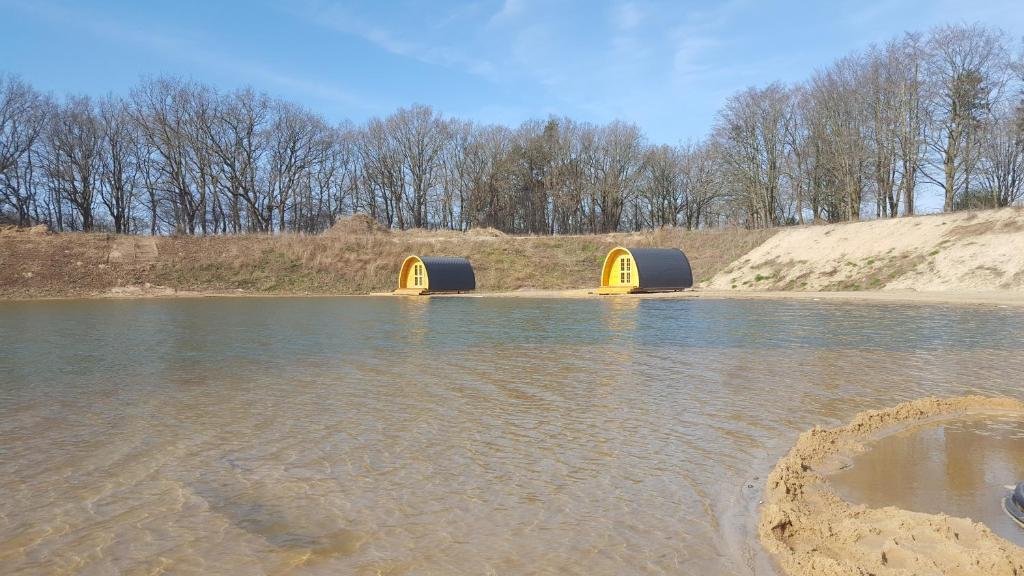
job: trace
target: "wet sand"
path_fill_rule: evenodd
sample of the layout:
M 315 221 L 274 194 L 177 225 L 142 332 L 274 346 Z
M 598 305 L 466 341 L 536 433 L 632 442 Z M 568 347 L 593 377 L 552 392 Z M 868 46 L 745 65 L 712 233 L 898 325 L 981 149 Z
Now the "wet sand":
M 861 412 L 848 425 L 831 429 L 815 428 L 801 435 L 796 445 L 768 477 L 759 528 L 760 539 L 788 574 L 795 576 L 855 574 L 896 575 L 909 574 L 1018 575 L 1024 572 L 1024 550 L 992 532 L 985 524 L 962 518 L 904 510 L 896 507 L 872 508 L 842 500 L 828 477 L 849 464 L 851 456 L 864 449 L 864 444 L 923 423 L 956 416 L 985 415 L 1024 417 L 1024 402 L 1014 399 L 971 396 L 945 399 L 930 398 L 904 403 L 889 409 Z
M 596 288 L 576 288 L 560 290 L 545 290 L 525 289 L 509 292 L 495 292 L 479 291 L 461 294 L 434 294 L 429 297 L 438 298 L 598 299 L 717 300 L 772 300 L 922 304 L 972 305 L 1000 307 L 1024 307 L 1024 292 L 1008 290 L 984 291 L 946 291 L 924 292 L 908 290 L 848 291 L 764 291 L 707 289 L 699 288 L 677 292 L 601 296 L 596 293 Z M 389 292 L 362 294 L 273 294 L 241 291 L 177 290 L 161 286 L 127 286 L 91 296 L 15 299 L 10 301 L 51 300 L 107 299 L 225 298 L 295 298 L 372 297 L 395 296 Z
M 776 300 L 867 302 L 980 305 L 1024 307 L 1024 292 L 1007 290 L 997 291 L 948 291 L 922 292 L 906 290 L 852 291 L 758 291 L 742 290 L 696 289 L 674 292 L 603 296 L 597 295 L 594 288 L 586 289 L 554 290 L 525 290 L 501 293 L 476 293 L 460 295 L 470 297 L 520 298 L 596 298 L 611 299 L 615 298 L 638 299 Z M 451 297 L 455 295 L 439 295 L 443 297 Z

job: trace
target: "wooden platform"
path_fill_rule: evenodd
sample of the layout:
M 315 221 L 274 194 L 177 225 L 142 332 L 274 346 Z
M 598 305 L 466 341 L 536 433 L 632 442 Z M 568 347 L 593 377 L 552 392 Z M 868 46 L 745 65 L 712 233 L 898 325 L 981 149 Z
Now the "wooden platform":
M 639 292 L 639 288 L 632 286 L 602 286 L 597 289 L 597 294 L 602 295 L 628 294 L 632 293 Z
M 395 290 L 391 294 L 395 295 L 414 296 L 425 295 L 430 293 L 421 288 L 400 288 Z

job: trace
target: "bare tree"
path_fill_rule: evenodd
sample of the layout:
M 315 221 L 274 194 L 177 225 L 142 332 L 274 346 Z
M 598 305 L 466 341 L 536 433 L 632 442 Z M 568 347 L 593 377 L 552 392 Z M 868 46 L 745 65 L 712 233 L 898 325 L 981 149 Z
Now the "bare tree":
M 402 196 L 413 227 L 422 228 L 428 226 L 427 215 L 428 203 L 441 177 L 440 166 L 443 152 L 448 138 L 447 125 L 430 107 L 418 105 L 408 109 L 400 109 L 387 120 L 390 135 L 400 155 L 402 165 L 405 175 L 406 190 Z
M 925 83 L 924 68 L 924 51 L 920 34 L 906 34 L 902 39 L 888 45 L 886 62 L 889 69 L 888 74 L 891 82 L 895 83 L 895 99 L 894 104 L 898 125 L 894 133 L 898 149 L 900 187 L 905 215 L 915 214 L 915 196 L 924 154 L 927 119 L 924 97 Z
M 137 126 L 132 120 L 124 102 L 113 98 L 108 98 L 100 102 L 98 112 L 102 137 L 101 144 L 103 148 L 101 171 L 100 199 L 113 223 L 115 233 L 128 234 L 132 232 L 133 211 L 136 204 L 136 195 L 140 187 L 139 176 L 141 159 L 138 155 L 139 147 L 138 141 L 140 137 Z
M 971 178 L 977 162 L 983 127 L 1007 79 L 1008 63 L 1006 56 L 1008 50 L 1001 33 L 976 25 L 942 26 L 931 31 L 928 39 L 926 64 L 929 81 L 929 106 L 932 122 L 928 144 L 933 153 L 932 165 L 937 170 L 926 172 L 926 176 L 944 189 L 944 211 L 954 211 L 957 194 L 969 195 Z
M 306 178 L 316 163 L 322 161 L 327 151 L 328 137 L 328 128 L 320 118 L 303 109 L 287 103 L 277 103 L 269 138 L 268 179 L 270 203 L 267 207 L 267 211 L 276 210 L 279 230 L 287 230 L 286 214 L 293 208 L 297 198 L 306 191 L 302 187 L 309 184 Z
M 811 117 L 817 144 L 817 167 L 819 179 L 818 184 L 827 186 L 822 205 L 830 220 L 859 220 L 868 167 L 871 163 L 868 124 L 870 106 L 862 88 L 862 62 L 856 58 L 846 58 L 814 76 L 810 84 L 812 107 Z
M 33 222 L 33 209 L 37 199 L 37 187 L 38 149 L 52 105 L 48 100 L 20 79 L 10 76 L 0 76 L 0 215 L 6 205 L 14 211 L 16 222 L 22 227 Z
M 983 142 L 979 160 L 979 170 L 982 175 L 983 195 L 981 205 L 989 207 L 1003 207 L 1011 205 L 1024 197 L 1024 109 L 1020 106 L 1011 107 L 1005 106 L 1001 112 L 994 115 Z
M 715 131 L 717 143 L 721 150 L 728 176 L 734 184 L 734 196 L 744 207 L 750 225 L 758 227 L 773 227 L 784 221 L 781 183 L 785 146 L 790 120 L 790 92 L 780 84 L 773 84 L 763 89 L 750 88 L 730 98 L 720 113 Z
M 69 202 L 77 214 L 75 219 L 62 223 L 86 231 L 94 230 L 94 209 L 106 160 L 103 139 L 103 129 L 92 102 L 88 97 L 70 99 L 52 115 L 46 139 L 46 172 L 49 186 L 54 194 Z
M 218 217 L 221 231 L 242 232 L 245 228 L 243 220 L 250 231 L 269 231 L 271 227 L 270 202 L 266 183 L 262 179 L 261 169 L 268 146 L 268 137 L 271 102 L 267 96 L 250 90 L 242 90 L 221 98 L 216 110 L 214 121 L 202 125 L 208 131 L 205 136 L 215 161 L 216 189 L 219 198 L 223 198 L 223 203 L 218 201 L 217 208 L 221 213 Z
M 199 221 L 204 219 L 206 183 L 194 181 L 196 167 L 202 167 L 206 162 L 197 161 L 194 145 L 204 128 L 195 122 L 196 87 L 175 79 L 163 78 L 144 82 L 132 95 L 132 114 L 141 130 L 148 148 L 152 152 L 157 174 L 148 179 L 154 199 L 152 206 L 155 211 L 157 204 L 155 196 L 164 196 L 171 212 L 171 220 L 175 232 L 193 234 L 200 230 Z

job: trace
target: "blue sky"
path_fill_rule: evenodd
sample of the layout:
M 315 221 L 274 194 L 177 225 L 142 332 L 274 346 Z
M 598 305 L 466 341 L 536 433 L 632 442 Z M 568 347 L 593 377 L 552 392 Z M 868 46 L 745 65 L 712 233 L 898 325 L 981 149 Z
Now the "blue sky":
M 706 135 L 723 100 L 737 90 L 774 81 L 797 82 L 838 57 L 910 30 L 923 30 L 944 22 L 976 21 L 999 26 L 1016 35 L 1024 33 L 1024 13 L 1018 1 L 837 1 L 813 3 L 728 0 L 723 2 L 649 1 L 487 0 L 475 2 L 347 2 L 327 0 L 142 2 L 136 1 L 0 0 L 3 17 L 0 27 L 0 71 L 16 73 L 39 88 L 54 93 L 125 94 L 145 75 L 175 74 L 230 89 L 246 85 L 300 103 L 335 121 L 348 118 L 358 122 L 416 102 L 431 105 L 446 115 L 509 125 L 554 114 L 600 123 L 619 118 L 639 124 L 653 143 L 676 143 Z

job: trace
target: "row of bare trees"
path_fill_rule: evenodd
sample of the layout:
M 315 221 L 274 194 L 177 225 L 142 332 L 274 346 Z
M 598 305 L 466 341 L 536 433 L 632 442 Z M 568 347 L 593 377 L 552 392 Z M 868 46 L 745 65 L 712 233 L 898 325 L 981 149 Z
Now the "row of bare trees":
M 650 145 L 638 127 L 621 121 L 599 126 L 563 118 L 526 122 L 515 129 L 445 118 L 427 106 L 414 106 L 362 124 L 332 125 L 313 112 L 248 89 L 223 94 L 206 85 L 166 77 L 144 81 L 126 97 L 53 99 L 14 77 L 0 77 L 0 218 L 23 226 L 42 222 L 57 230 L 107 230 L 119 233 L 221 234 L 323 231 L 345 214 L 368 213 L 388 227 L 466 229 L 482 225 L 514 233 L 548 234 L 602 232 L 665 226 L 697 227 L 730 224 L 765 227 L 816 220 L 834 221 L 913 214 L 922 187 L 941 192 L 945 210 L 1014 204 L 1024 196 L 1024 75 L 1019 48 L 999 31 L 977 26 L 938 27 L 926 35 L 913 34 L 841 59 L 797 86 L 772 85 L 744 90 L 727 99 L 708 138 L 677 146 Z
M 712 138 L 721 153 L 726 178 L 734 187 L 727 193 L 750 224 L 763 227 L 812 219 L 834 221 L 915 214 L 918 191 L 924 185 L 941 194 L 945 212 L 965 208 L 1008 206 L 1024 198 L 1024 108 L 1021 97 L 1024 80 L 1020 49 L 1001 32 L 976 25 L 938 27 L 926 35 L 910 34 L 881 46 L 843 58 L 793 88 L 775 84 L 762 89 L 751 88 L 730 98 L 721 112 Z
M 720 219 L 714 200 L 712 157 L 702 147 L 649 147 L 637 126 L 618 122 L 600 126 L 560 118 L 527 122 L 516 129 L 475 124 L 443 117 L 427 106 L 414 106 L 357 127 L 347 123 L 335 126 L 305 109 L 247 90 L 222 94 L 205 85 L 168 78 L 145 81 L 125 99 L 73 97 L 58 102 L 10 76 L 0 81 L 2 154 L 0 168 L 0 210 L 20 225 L 43 222 L 58 230 L 108 229 L 118 233 L 224 234 L 245 232 L 322 231 L 343 214 L 368 213 L 388 227 L 405 228 L 490 226 L 511 232 L 546 234 L 606 231 L 662 225 L 696 226 Z

